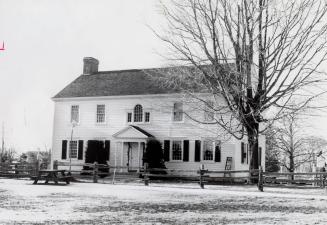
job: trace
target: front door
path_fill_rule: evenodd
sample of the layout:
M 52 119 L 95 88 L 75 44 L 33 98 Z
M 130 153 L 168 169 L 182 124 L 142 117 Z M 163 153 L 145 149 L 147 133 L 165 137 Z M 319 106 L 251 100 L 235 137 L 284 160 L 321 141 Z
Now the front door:
M 127 163 L 128 171 L 131 172 L 137 171 L 137 170 L 139 167 L 139 158 L 138 143 L 134 142 L 128 142 L 127 145 Z

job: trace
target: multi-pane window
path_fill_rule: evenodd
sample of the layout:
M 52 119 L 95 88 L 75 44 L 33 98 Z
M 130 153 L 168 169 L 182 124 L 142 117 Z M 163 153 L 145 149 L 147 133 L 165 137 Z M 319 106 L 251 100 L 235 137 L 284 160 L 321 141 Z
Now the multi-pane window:
M 144 112 L 142 105 L 138 104 L 134 107 L 134 110 L 130 112 L 127 112 L 127 123 L 133 123 L 131 122 L 142 123 L 142 122 L 149 123 L 150 121 L 150 112 Z
M 145 112 L 145 122 L 150 122 L 150 112 Z
M 137 104 L 134 108 L 134 122 L 142 122 L 143 120 L 143 110 L 142 106 L 138 104 L 138 106 Z
M 208 101 L 205 103 L 204 116 L 205 121 L 209 122 L 214 120 L 214 116 L 213 101 Z
M 130 123 L 132 122 L 132 113 L 127 113 L 127 122 Z
M 71 108 L 71 123 L 78 123 L 79 121 L 79 106 L 77 105 L 72 105 Z
M 96 113 L 97 119 L 96 118 L 97 122 L 98 123 L 104 123 L 105 121 L 105 105 L 97 105 L 97 115 Z
M 182 160 L 182 141 L 173 141 L 172 144 L 172 160 Z
M 203 160 L 213 160 L 213 141 L 207 140 L 206 139 L 203 143 Z
M 77 158 L 77 143 L 79 142 L 75 141 L 71 141 L 69 142 L 70 158 Z
M 183 104 L 180 102 L 176 103 L 174 103 L 173 110 L 173 121 L 182 121 L 183 119 Z

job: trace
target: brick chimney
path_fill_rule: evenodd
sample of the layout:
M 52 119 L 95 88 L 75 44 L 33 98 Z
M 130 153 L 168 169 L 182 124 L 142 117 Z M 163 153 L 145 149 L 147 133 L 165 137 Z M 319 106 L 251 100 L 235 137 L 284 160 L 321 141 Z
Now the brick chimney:
M 84 57 L 83 61 L 84 63 L 83 69 L 83 73 L 84 75 L 88 75 L 98 72 L 98 68 L 99 62 L 98 60 L 92 57 Z

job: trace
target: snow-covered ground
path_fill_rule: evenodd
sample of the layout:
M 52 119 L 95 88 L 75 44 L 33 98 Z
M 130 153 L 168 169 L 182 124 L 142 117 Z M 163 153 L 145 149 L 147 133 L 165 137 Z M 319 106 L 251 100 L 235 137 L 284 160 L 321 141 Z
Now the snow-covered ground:
M 258 192 L 255 186 L 207 186 L 201 190 L 197 184 L 151 184 L 147 186 L 138 183 L 114 184 L 73 183 L 69 185 L 33 185 L 31 180 L 0 179 L 0 224 L 327 224 L 327 193 L 321 189 L 311 189 L 307 190 L 299 189 L 265 188 L 265 192 Z

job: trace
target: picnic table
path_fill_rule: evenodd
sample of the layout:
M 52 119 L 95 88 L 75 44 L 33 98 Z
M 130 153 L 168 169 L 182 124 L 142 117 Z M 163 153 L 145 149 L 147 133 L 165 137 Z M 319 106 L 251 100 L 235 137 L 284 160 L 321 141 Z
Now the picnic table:
M 38 184 L 36 183 L 40 180 L 45 180 L 45 184 L 48 184 L 49 181 L 54 181 L 55 184 L 58 184 L 59 181 L 63 181 L 67 183 L 65 184 L 69 184 L 72 177 L 70 175 L 66 174 L 66 170 L 50 169 L 42 169 L 44 170 L 39 170 L 37 175 L 35 176 L 31 176 L 31 179 L 35 180 L 33 184 Z

